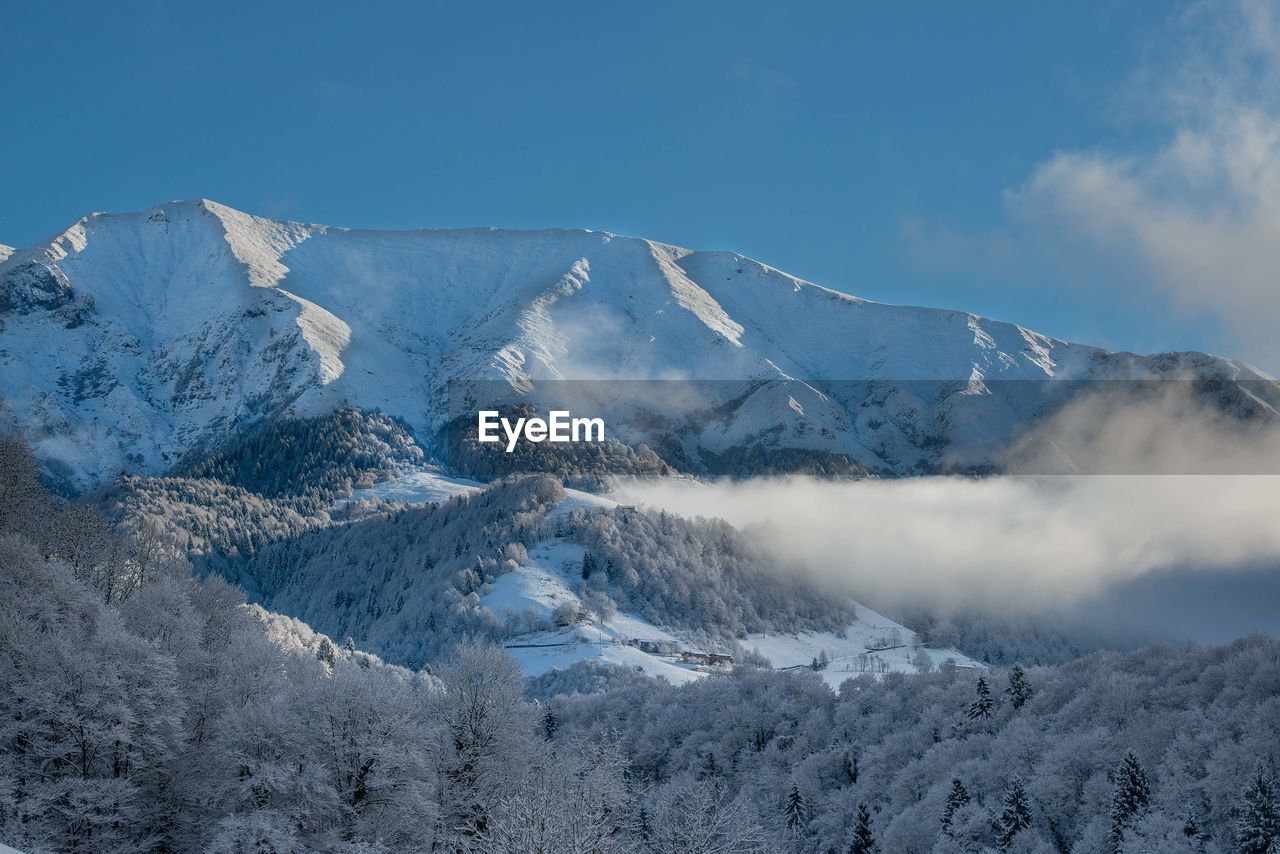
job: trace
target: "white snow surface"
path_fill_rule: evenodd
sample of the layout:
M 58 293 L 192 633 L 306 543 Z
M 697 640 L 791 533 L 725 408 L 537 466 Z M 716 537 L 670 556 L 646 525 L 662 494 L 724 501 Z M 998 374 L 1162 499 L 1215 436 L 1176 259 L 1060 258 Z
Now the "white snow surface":
M 862 673 L 917 672 L 916 658 L 923 653 L 936 668 L 949 659 L 961 668 L 982 666 L 954 649 L 930 649 L 917 646 L 915 632 L 859 604 L 858 617 L 840 637 L 833 633 L 752 634 L 739 641 L 744 648 L 761 654 L 776 668 L 807 667 L 825 651 L 830 662 L 819 674 L 833 688 Z M 590 619 L 569 626 L 519 635 L 507 642 L 507 649 L 528 675 L 535 676 L 587 659 L 623 666 L 679 684 L 723 669 L 685 664 L 676 655 L 645 652 L 635 644 L 641 641 L 666 642 L 681 651 L 707 652 L 684 638 L 679 631 L 666 629 L 620 611 L 607 620 Z M 548 620 L 561 603 L 582 604 L 574 589 L 573 573 L 581 566 L 583 548 L 571 543 L 550 540 L 530 551 L 528 564 L 498 578 L 479 602 L 496 614 L 520 617 L 531 613 Z
M 354 490 L 350 496 L 337 502 L 339 508 L 362 501 L 410 504 L 439 503 L 460 495 L 468 495 L 484 490 L 487 486 L 479 481 L 447 475 L 436 466 L 408 467 L 370 487 Z M 619 503 L 610 498 L 566 487 L 564 499 L 551 511 L 552 515 L 563 515 L 578 509 L 613 508 Z
M 675 657 L 650 654 L 630 644 L 636 641 L 661 641 L 692 649 L 676 635 L 635 617 L 618 612 L 606 621 L 590 619 L 567 626 L 522 634 L 506 642 L 507 649 L 528 675 L 538 676 L 550 670 L 567 668 L 577 661 L 592 660 L 626 667 L 679 684 L 699 678 L 705 672 L 681 662 Z M 529 551 L 529 563 L 495 580 L 489 592 L 480 599 L 481 604 L 496 614 L 517 617 L 531 614 L 549 621 L 557 607 L 565 603 L 582 604 L 572 587 L 572 574 L 581 564 L 584 550 L 581 546 L 563 541 L 547 541 Z
M 724 414 L 686 437 L 692 448 L 720 452 L 766 435 L 778 446 L 839 450 L 873 468 L 904 471 L 938 453 L 920 441 L 923 426 L 943 423 L 953 452 L 985 444 L 1030 416 L 1025 410 L 1008 411 L 985 391 L 997 379 L 1106 378 L 1212 372 L 1233 380 L 1264 377 L 1243 363 L 1194 353 L 1145 358 L 1070 344 L 963 312 L 877 304 L 809 283 L 734 253 L 693 251 L 642 239 L 584 230 L 504 231 L 495 229 L 367 231 L 267 220 L 203 200 L 163 204 L 141 213 L 88 215 L 47 242 L 12 252 L 0 265 L 0 429 L 18 428 L 70 484 L 88 487 L 125 472 L 158 473 L 182 456 L 267 417 L 317 415 L 342 404 L 401 416 L 420 437 L 437 435 L 452 380 L 491 379 L 535 395 L 542 382 L 558 379 L 694 379 L 728 381 L 722 389 L 636 401 L 625 387 L 592 402 L 619 431 L 633 414 L 679 418 L 695 407 L 736 401 Z M 879 388 L 870 399 L 843 400 L 819 390 L 838 380 L 946 380 L 956 385 L 942 400 L 915 396 L 908 387 Z M 743 379 L 758 383 L 742 401 Z
M 721 667 L 683 663 L 677 651 L 709 652 L 684 637 L 680 631 L 657 626 L 639 617 L 619 611 L 603 622 L 594 615 L 569 625 L 522 633 L 506 642 L 508 651 L 528 675 L 536 676 L 586 660 L 618 665 L 679 684 L 725 670 Z M 922 652 L 936 668 L 949 659 L 959 667 L 983 666 L 956 650 L 920 648 L 914 632 L 858 603 L 856 620 L 842 633 L 751 634 L 739 641 L 744 649 L 761 653 L 775 668 L 807 667 L 825 651 L 831 662 L 820 674 L 832 688 L 862 673 L 917 672 L 916 659 Z M 523 621 L 531 616 L 550 624 L 557 607 L 567 603 L 583 608 L 577 591 L 584 547 L 558 538 L 542 542 L 528 552 L 528 562 L 497 578 L 479 602 L 497 616 Z M 458 481 L 429 471 L 406 471 L 402 486 L 393 480 L 372 488 L 405 503 L 429 503 L 447 500 Z M 611 499 L 567 489 L 565 498 L 551 513 L 617 506 Z M 641 641 L 669 645 L 670 652 L 662 654 L 640 649 Z
M 933 668 L 940 667 L 949 660 L 957 667 L 974 668 L 985 666 L 954 649 L 933 649 L 919 645 L 918 634 L 859 603 L 857 607 L 857 619 L 847 627 L 842 638 L 831 632 L 809 632 L 793 635 L 750 634 L 740 642 L 744 648 L 760 653 L 776 668 L 807 667 L 825 652 L 830 662 L 819 673 L 832 688 L 863 673 L 877 675 L 889 672 L 918 673 L 916 658 L 925 655 Z
M 356 490 L 347 498 L 340 501 L 339 506 L 362 501 L 377 502 L 394 502 L 408 504 L 438 503 L 460 495 L 467 495 L 483 490 L 486 485 L 473 480 L 448 476 L 433 467 L 418 467 L 407 469 L 390 478 L 379 482 L 370 487 Z

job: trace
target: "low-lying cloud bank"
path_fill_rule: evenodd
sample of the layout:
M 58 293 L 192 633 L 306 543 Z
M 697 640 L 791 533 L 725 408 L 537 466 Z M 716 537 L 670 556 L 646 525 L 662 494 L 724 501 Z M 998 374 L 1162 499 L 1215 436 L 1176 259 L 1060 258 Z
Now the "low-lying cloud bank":
M 1280 559 L 1280 525 L 1276 524 L 1276 508 L 1280 506 L 1280 476 L 1220 475 L 1197 476 L 1077 475 L 1044 477 L 936 478 L 832 482 L 801 478 L 722 482 L 696 488 L 660 482 L 630 484 L 621 491 L 627 500 L 687 515 L 716 516 L 739 526 L 754 526 L 784 555 L 859 595 L 881 601 L 963 607 L 993 605 L 1035 609 L 1066 604 L 1113 584 L 1172 566 L 1228 570 Z
M 997 608 L 1033 611 L 1063 608 L 1159 570 L 1228 571 L 1280 565 L 1280 434 L 1274 413 L 1266 405 L 1249 417 L 1205 405 L 1204 395 L 1187 396 L 1187 384 L 1171 384 L 1173 391 L 1133 401 L 1099 393 L 1065 408 L 1012 452 L 1021 464 L 1034 455 L 1048 456 L 1022 471 L 1102 472 L 978 478 L 949 477 L 828 481 L 799 477 L 693 484 L 668 481 L 635 482 L 619 487 L 624 500 L 691 516 L 715 516 L 741 527 L 753 527 L 800 570 L 819 573 L 853 595 L 881 603 L 951 609 Z

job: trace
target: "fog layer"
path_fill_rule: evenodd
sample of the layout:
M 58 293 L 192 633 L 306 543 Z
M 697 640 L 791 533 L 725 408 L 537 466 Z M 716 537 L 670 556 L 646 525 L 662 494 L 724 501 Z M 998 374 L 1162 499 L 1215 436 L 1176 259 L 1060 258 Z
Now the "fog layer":
M 629 483 L 619 489 L 624 500 L 688 515 L 718 516 L 738 526 L 754 526 L 799 567 L 825 575 L 855 595 L 878 602 L 968 608 L 987 606 L 1036 610 L 1063 607 L 1157 571 L 1228 571 L 1280 565 L 1280 475 L 1276 474 L 1280 448 L 1270 417 L 1208 414 L 1178 392 L 1134 402 L 1098 398 L 1071 406 L 1040 428 L 1016 450 L 1023 463 L 1028 454 L 1043 454 L 1051 465 L 1033 470 L 1103 473 L 975 478 L 952 477 L 826 481 L 803 477 L 727 481 L 696 485 L 667 481 Z

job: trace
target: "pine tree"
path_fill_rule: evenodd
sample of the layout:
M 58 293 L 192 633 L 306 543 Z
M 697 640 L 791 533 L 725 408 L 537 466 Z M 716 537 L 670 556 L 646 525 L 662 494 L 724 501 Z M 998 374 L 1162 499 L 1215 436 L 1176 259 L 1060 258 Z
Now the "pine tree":
M 583 556 L 582 567 L 582 580 L 588 580 L 595 568 L 595 560 L 590 551 L 586 551 Z
M 558 721 L 553 711 L 548 709 L 543 719 L 542 726 L 545 738 L 549 740 L 553 738 L 558 728 Z
M 876 850 L 876 842 L 871 827 L 871 815 L 865 804 L 859 803 L 857 810 L 857 816 L 854 837 L 850 850 L 850 854 L 870 854 Z
M 1188 809 L 1184 815 L 1183 834 L 1190 839 L 1194 839 L 1200 837 L 1200 825 L 1193 810 Z
M 323 637 L 317 649 L 316 655 L 318 659 L 331 667 L 335 664 L 337 656 L 337 651 L 332 642 L 327 637 Z
M 989 687 L 984 677 L 979 677 L 976 685 L 977 696 L 975 700 L 970 706 L 968 712 L 968 717 L 974 720 L 991 718 L 993 713 L 994 705 Z
M 1002 799 L 1003 812 L 995 821 L 996 842 L 1000 850 L 1007 850 L 1019 832 L 1029 827 L 1031 820 L 1029 798 L 1021 778 L 1014 776 Z
M 952 782 L 945 804 L 941 820 L 942 833 L 948 837 L 952 837 L 952 821 L 957 810 L 969 803 L 971 799 L 967 790 L 959 778 L 955 778 Z
M 842 759 L 842 767 L 850 784 L 856 784 L 858 781 L 859 772 L 857 756 L 851 749 L 846 749 L 843 754 Z
M 1150 790 L 1146 775 L 1133 751 L 1128 750 L 1122 760 L 1115 774 L 1115 787 L 1112 797 L 1110 811 L 1111 826 L 1108 838 L 1111 852 L 1121 852 L 1125 831 L 1148 809 L 1150 802 Z
M 349 653 L 354 653 L 356 649 L 354 642 L 354 640 L 351 636 L 347 636 L 344 645 L 345 650 Z
M 793 784 L 785 802 L 784 813 L 787 828 L 794 833 L 799 831 L 807 821 L 807 813 L 808 809 L 803 797 L 800 792 L 797 785 Z
M 1005 690 L 1005 694 L 1010 698 L 1011 704 L 1014 709 L 1020 709 L 1034 694 L 1034 690 L 1020 665 L 1014 664 L 1010 670 L 1008 685 Z
M 1260 764 L 1243 795 L 1243 803 L 1238 811 L 1236 838 L 1236 851 L 1240 854 L 1277 854 L 1280 850 L 1280 811 L 1277 807 L 1275 787 L 1265 768 Z

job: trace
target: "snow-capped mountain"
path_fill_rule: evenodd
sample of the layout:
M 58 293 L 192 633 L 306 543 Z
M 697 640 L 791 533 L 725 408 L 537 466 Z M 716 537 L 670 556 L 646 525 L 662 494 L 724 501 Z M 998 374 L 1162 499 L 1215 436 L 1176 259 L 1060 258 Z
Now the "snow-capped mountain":
M 990 393 L 999 382 L 1189 377 L 1263 384 L 1249 395 L 1270 413 L 1280 401 L 1280 385 L 1237 361 L 1195 353 L 1142 357 L 1062 342 L 1015 326 L 959 312 L 874 303 L 812 284 L 731 252 L 702 252 L 600 232 L 470 230 L 366 231 L 267 220 L 205 200 L 164 204 L 142 213 L 89 215 L 49 241 L 21 251 L 0 250 L 0 426 L 22 430 L 54 473 L 83 488 L 126 472 L 161 472 L 183 456 L 271 416 L 317 414 L 342 405 L 399 415 L 427 445 L 446 422 L 450 381 L 480 379 L 534 395 L 554 379 L 594 379 L 593 403 L 625 439 L 659 441 L 695 461 L 754 447 L 836 453 L 867 469 L 894 474 L 921 470 L 1007 440 L 1034 414 L 1037 400 Z M 614 380 L 697 381 L 695 395 L 642 394 Z

